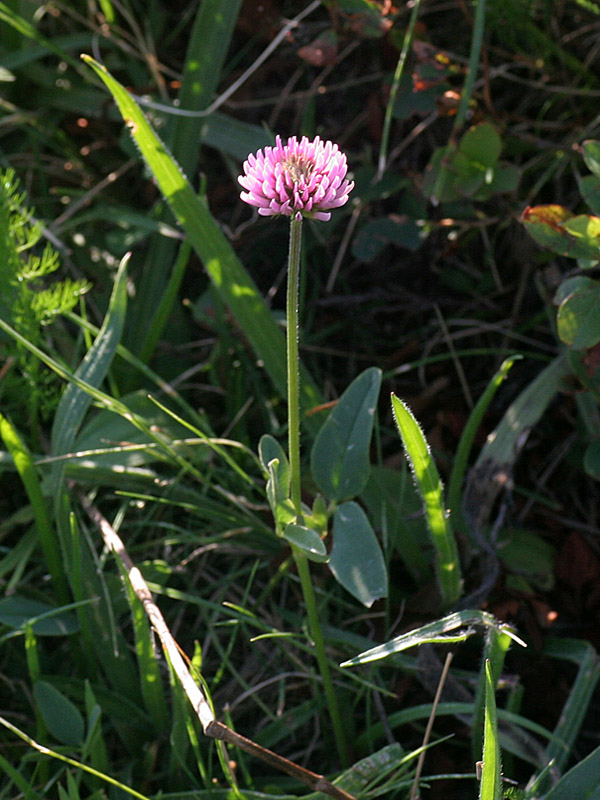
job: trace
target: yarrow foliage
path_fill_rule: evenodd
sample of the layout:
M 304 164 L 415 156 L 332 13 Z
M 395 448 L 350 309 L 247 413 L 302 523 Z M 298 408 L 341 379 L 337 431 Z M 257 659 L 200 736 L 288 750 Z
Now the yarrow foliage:
M 244 174 L 238 177 L 238 181 L 245 190 L 239 195 L 243 201 L 258 208 L 258 214 L 265 216 L 285 215 L 299 220 L 303 217 L 326 221 L 331 217 L 330 210 L 344 205 L 355 183 L 346 179 L 347 167 L 346 155 L 339 150 L 338 146 L 330 141 L 323 142 L 318 135 L 312 142 L 305 136 L 299 142 L 296 137 L 289 138 L 286 144 L 277 135 L 275 147 L 266 147 L 255 154 L 249 155 L 243 166 Z

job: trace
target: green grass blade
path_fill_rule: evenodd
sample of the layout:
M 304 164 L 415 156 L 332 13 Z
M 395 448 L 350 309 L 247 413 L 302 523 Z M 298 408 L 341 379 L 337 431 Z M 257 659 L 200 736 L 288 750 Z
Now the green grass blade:
M 140 793 L 131 788 L 108 775 L 100 773 L 96 769 L 40 744 L 6 719 L 0 716 L 0 724 L 31 747 L 45 755 L 56 759 L 88 774 L 98 778 L 112 786 L 116 787 L 123 792 L 140 800 L 150 800 L 147 796 Z
M 455 527 L 458 526 L 462 532 L 466 529 L 461 507 L 461 490 L 470 452 L 475 435 L 483 417 L 493 398 L 516 360 L 522 357 L 516 354 L 504 361 L 479 399 L 469 417 L 462 434 L 458 445 L 448 486 L 448 504 Z
M 217 88 L 240 6 L 242 0 L 204 0 L 199 5 L 192 29 L 191 36 L 186 55 L 178 101 L 178 108 L 188 111 L 201 111 L 211 102 Z M 160 237 L 154 237 L 147 255 L 146 267 L 139 279 L 131 322 L 127 330 L 126 341 L 133 351 L 139 353 L 142 360 L 149 360 L 174 298 L 168 306 L 165 298 L 166 272 L 163 266 L 174 264 L 175 243 Z M 176 115 L 170 118 L 169 147 L 184 174 L 191 175 L 196 172 L 201 142 L 205 134 L 206 118 Z M 160 301 L 166 314 L 160 319 L 158 313 L 154 314 L 150 325 L 146 324 L 148 309 L 155 309 Z M 182 260 L 181 247 L 171 273 L 176 274 L 177 262 Z M 166 217 L 164 208 L 162 218 Z
M 465 83 L 461 93 L 459 108 L 456 115 L 453 128 L 456 133 L 464 124 L 471 99 L 481 57 L 481 52 L 485 27 L 486 5 L 486 0 L 475 0 L 475 14 L 467 75 Z
M 596 651 L 592 645 L 582 640 L 549 638 L 544 649 L 544 655 L 571 661 L 578 665 L 578 672 L 554 732 L 559 741 L 555 740 L 549 743 L 546 752 L 548 760 L 553 760 L 557 769 L 562 771 L 570 757 L 600 676 L 600 660 Z
M 27 447 L 10 421 L 0 413 L 0 435 L 12 457 L 32 507 L 37 531 L 47 567 L 59 600 L 62 605 L 70 601 L 70 597 L 60 552 L 59 542 L 55 532 L 32 458 Z
M 147 121 L 138 106 L 123 86 L 110 75 L 106 69 L 89 56 L 81 56 L 102 79 L 113 96 L 132 134 L 173 212 L 186 232 L 194 249 L 204 264 L 217 290 L 253 347 L 256 357 L 261 360 L 275 387 L 282 395 L 286 395 L 286 365 L 284 336 L 253 281 L 242 265 L 203 201 L 197 197 L 192 187 Z M 303 370 L 301 385 L 301 402 L 304 408 L 311 408 L 321 402 L 318 393 L 308 374 Z M 315 430 L 319 423 L 313 417 L 306 419 L 306 425 Z
M 126 283 L 127 275 L 126 269 L 128 256 L 122 259 L 116 277 L 107 313 L 99 333 L 93 345 L 86 354 L 76 373 L 81 380 L 94 387 L 98 387 L 105 377 L 112 361 L 121 336 L 125 319 L 127 299 Z M 63 394 L 54 418 L 51 437 L 51 452 L 54 457 L 70 452 L 82 422 L 92 400 L 91 396 L 74 383 L 70 383 Z M 51 494 L 56 497 L 64 474 L 65 464 L 58 461 L 52 473 L 51 484 Z
M 441 480 L 425 438 L 413 414 L 401 400 L 392 394 L 392 407 L 394 415 L 419 492 L 423 500 L 427 524 L 435 551 L 437 580 L 443 607 L 447 608 L 455 604 L 461 595 L 462 587 L 461 574 L 456 543 L 445 507 Z
M 498 623 L 492 615 L 483 611 L 466 609 L 462 611 L 455 612 L 426 625 L 397 637 L 384 644 L 376 646 L 341 664 L 342 668 L 378 660 L 421 644 L 444 643 L 463 641 L 475 632 L 473 625 L 488 627 L 497 627 Z M 507 626 L 501 625 L 500 630 L 515 639 L 515 637 Z
M 132 616 L 135 639 L 135 648 L 140 678 L 140 689 L 145 706 L 151 717 L 157 732 L 160 736 L 168 730 L 168 716 L 159 664 L 155 656 L 152 635 L 146 613 L 142 604 L 131 585 L 124 568 L 121 569 L 127 591 L 128 600 Z
M 485 664 L 486 684 L 486 701 L 484 730 L 483 753 L 479 800 L 502 800 L 501 758 L 498 734 L 498 721 L 495 698 L 495 685 L 490 664 L 487 660 Z
M 216 92 L 242 0 L 203 0 L 196 15 L 186 56 L 186 61 L 182 75 L 182 85 L 178 96 L 179 108 L 187 110 L 202 110 L 208 106 Z M 171 143 L 172 152 L 185 173 L 190 174 L 195 170 L 199 153 L 199 144 L 202 139 L 206 118 L 176 116 L 173 125 Z
M 569 770 L 547 794 L 545 800 L 592 800 L 600 800 L 600 747 L 597 747 L 594 751 Z
M 487 674 L 489 665 L 495 686 L 500 676 L 504 663 L 505 657 L 511 642 L 510 636 L 504 631 L 495 627 L 489 627 L 486 633 L 483 657 L 478 684 L 475 697 L 474 711 L 472 727 L 472 756 L 475 763 L 481 756 L 481 746 L 484 730 L 488 688 L 487 687 Z

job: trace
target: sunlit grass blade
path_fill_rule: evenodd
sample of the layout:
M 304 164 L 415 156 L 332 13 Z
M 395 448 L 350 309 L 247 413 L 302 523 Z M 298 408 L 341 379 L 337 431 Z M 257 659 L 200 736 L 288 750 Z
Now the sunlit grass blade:
M 435 551 L 436 574 L 443 608 L 447 608 L 455 604 L 461 595 L 462 583 L 458 552 L 450 521 L 446 512 L 443 495 L 442 483 L 426 440 L 414 416 L 408 408 L 399 398 L 392 394 L 392 408 L 418 490 L 423 500 L 427 524 Z
M 502 796 L 501 758 L 498 734 L 498 722 L 495 698 L 495 685 L 489 660 L 485 662 L 486 685 L 486 696 L 484 730 L 483 751 L 479 800 L 501 800 Z
M 472 728 L 472 756 L 474 761 L 479 760 L 481 753 L 481 743 L 483 738 L 488 689 L 488 668 L 491 672 L 492 677 L 495 687 L 500 676 L 506 655 L 511 643 L 511 637 L 503 630 L 490 626 L 486 632 L 483 657 L 475 699 L 474 714 Z
M 60 556 L 60 546 L 51 519 L 47 505 L 31 455 L 25 443 L 9 420 L 0 413 L 0 436 L 12 456 L 17 470 L 22 481 L 33 510 L 38 535 L 48 570 L 50 574 L 58 598 L 61 603 L 67 603 L 70 598 L 62 560 Z
M 75 768 L 98 778 L 112 786 L 116 787 L 125 793 L 140 800 L 149 800 L 149 798 L 108 775 L 100 773 L 96 769 L 40 744 L 27 734 L 6 719 L 0 716 L 0 724 L 31 747 L 45 755 L 61 761 Z
M 436 621 L 401 635 L 384 644 L 372 648 L 341 664 L 342 667 L 352 666 L 377 660 L 403 651 L 407 649 L 421 644 L 442 643 L 450 643 L 463 641 L 475 632 L 473 625 L 488 627 L 498 627 L 499 624 L 493 615 L 483 611 L 466 609 L 462 611 L 452 613 Z M 499 630 L 514 639 L 518 640 L 507 625 L 500 624 Z
M 253 281 L 242 265 L 205 204 L 196 194 L 177 164 L 150 126 L 138 106 L 124 87 L 110 75 L 105 68 L 89 56 L 81 56 L 105 83 L 118 105 L 122 115 L 173 212 L 186 232 L 194 249 L 204 264 L 218 292 L 231 311 L 277 389 L 282 395 L 286 395 L 286 362 L 284 336 Z M 301 386 L 301 402 L 305 409 L 319 404 L 320 400 L 317 390 L 307 373 L 303 371 Z M 315 430 L 319 424 L 314 416 L 305 419 L 305 424 Z
M 523 356 L 515 355 L 504 361 L 477 402 L 470 415 L 463 431 L 454 457 L 452 470 L 448 485 L 448 504 L 455 527 L 462 531 L 466 530 L 461 507 L 461 500 L 462 486 L 469 456 L 475 435 L 485 413 L 497 391 L 516 360 Z

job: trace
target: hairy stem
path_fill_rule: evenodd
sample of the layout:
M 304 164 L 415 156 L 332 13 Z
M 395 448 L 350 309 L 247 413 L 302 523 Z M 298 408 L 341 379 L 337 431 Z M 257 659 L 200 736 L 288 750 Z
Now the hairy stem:
M 295 511 L 297 524 L 302 524 L 300 448 L 299 369 L 298 341 L 299 335 L 298 312 L 298 297 L 302 220 L 291 219 L 290 231 L 286 313 L 287 315 L 287 376 L 288 398 L 288 453 L 290 469 L 290 488 L 291 498 Z M 316 658 L 322 681 L 339 757 L 343 768 L 349 765 L 348 749 L 325 649 L 308 562 L 305 555 L 298 548 L 292 547 L 293 553 L 299 575 L 308 618 L 309 632 L 314 644 Z

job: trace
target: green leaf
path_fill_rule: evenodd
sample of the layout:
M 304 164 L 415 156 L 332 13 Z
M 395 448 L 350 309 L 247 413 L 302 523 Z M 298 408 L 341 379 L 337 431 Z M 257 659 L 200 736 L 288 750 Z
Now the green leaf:
M 583 143 L 583 155 L 585 163 L 588 168 L 596 177 L 600 178 L 600 142 L 595 140 L 588 140 Z
M 278 461 L 277 469 L 280 487 L 287 497 L 289 493 L 290 484 L 289 469 L 289 465 L 286 453 L 280 443 L 272 435 L 266 434 L 261 437 L 258 450 L 260 462 L 265 473 L 269 473 L 269 464 L 274 460 Z
M 276 532 L 281 535 L 282 528 L 292 521 L 297 516 L 290 498 L 290 479 L 289 464 L 286 454 L 277 440 L 269 435 L 264 435 L 259 442 L 259 457 L 264 471 L 267 476 L 266 492 L 268 501 L 276 524 Z
M 78 378 L 95 387 L 99 386 L 108 372 L 121 337 L 125 318 L 127 302 L 127 263 L 129 259 L 128 255 L 122 259 L 117 273 L 105 319 L 95 340 L 75 373 Z M 58 407 L 53 421 L 51 437 L 51 452 L 54 457 L 71 452 L 73 444 L 92 399 L 88 393 L 71 382 L 65 390 Z M 51 493 L 56 499 L 65 468 L 64 463 L 59 461 L 51 473 Z
M 38 636 L 64 636 L 78 632 L 80 627 L 77 616 L 71 611 L 65 611 L 45 603 L 14 595 L 0 601 L 0 623 L 16 630 L 22 630 L 27 625 L 31 625 L 33 632 Z
M 312 561 L 323 563 L 328 561 L 328 555 L 324 544 L 321 538 L 317 532 L 304 526 L 293 523 L 289 523 L 285 528 L 283 533 L 283 537 L 294 546 L 303 552 L 306 557 Z
M 600 746 L 568 771 L 545 796 L 545 800 L 600 800 Z
M 582 286 L 563 300 L 559 307 L 557 315 L 557 330 L 561 341 L 577 350 L 591 348 L 600 341 L 600 285 L 594 281 L 590 281 L 586 286 Z
M 595 175 L 587 175 L 580 180 L 579 187 L 580 192 L 583 199 L 594 214 L 600 214 L 600 178 Z
M 554 547 L 547 541 L 536 534 L 524 529 L 509 529 L 504 531 L 498 543 L 498 555 L 508 573 L 523 576 L 533 586 L 544 591 L 548 591 L 554 587 L 554 565 L 556 553 Z
M 370 467 L 369 449 L 373 427 L 375 410 L 381 382 L 381 370 L 373 367 L 366 370 L 357 377 L 344 392 L 321 429 L 314 443 L 311 454 L 311 470 L 316 483 L 328 499 L 338 502 L 358 495 L 368 482 Z
M 390 216 L 369 220 L 359 231 L 352 244 L 352 254 L 361 261 L 368 262 L 373 260 L 390 243 L 414 252 L 421 246 L 428 233 L 424 223 L 406 215 L 390 215 Z
M 243 267 L 225 236 L 211 215 L 206 203 L 199 198 L 173 158 L 147 121 L 136 102 L 122 85 L 111 76 L 105 68 L 86 54 L 83 58 L 105 83 L 116 101 L 133 137 L 152 172 L 173 213 L 183 227 L 194 249 L 202 261 L 219 294 L 232 313 L 279 392 L 285 397 L 287 384 L 284 335 L 251 278 Z M 302 370 L 301 401 L 305 409 L 320 404 L 319 395 L 309 375 Z M 318 423 L 310 416 L 305 423 L 315 430 Z
M 463 516 L 461 499 L 463 482 L 472 445 L 477 431 L 485 413 L 500 386 L 506 377 L 515 360 L 522 358 L 518 354 L 505 360 L 495 374 L 484 392 L 477 402 L 466 423 L 457 448 L 448 487 L 448 503 L 452 517 L 454 527 L 463 532 L 468 527 Z
M 400 474 L 397 469 L 378 465 L 373 465 L 369 481 L 361 495 L 361 500 L 366 506 L 370 520 L 375 527 L 383 532 L 388 552 L 397 551 L 416 585 L 421 585 L 427 582 L 433 577 L 429 561 L 422 544 L 427 541 L 427 529 L 423 518 L 421 497 L 408 473 L 408 466 Z
M 376 646 L 341 664 L 342 667 L 350 666 L 379 660 L 422 644 L 462 642 L 475 632 L 474 624 L 484 628 L 494 627 L 514 637 L 507 626 L 499 623 L 492 614 L 483 611 L 467 609 L 459 612 L 455 612 L 433 622 L 403 634 L 381 645 Z
M 553 732 L 556 736 L 548 744 L 545 754 L 548 762 L 553 760 L 558 771 L 563 770 L 571 756 L 600 677 L 600 662 L 597 652 L 589 642 L 582 640 L 549 637 L 545 642 L 544 655 L 573 662 L 578 666 L 577 674 Z
M 479 796 L 480 800 L 501 800 L 502 796 L 501 763 L 500 750 L 498 738 L 498 722 L 495 698 L 495 688 L 489 659 L 485 664 L 486 677 L 484 735 L 481 779 Z
M 50 733 L 61 743 L 72 746 L 80 746 L 83 742 L 85 726 L 83 717 L 75 705 L 52 685 L 44 681 L 39 681 L 34 685 L 33 692 L 37 706 Z
M 597 261 L 600 256 L 600 218 L 590 215 L 574 215 L 567 209 L 559 205 L 551 204 L 526 208 L 522 215 L 521 220 L 529 234 L 542 246 L 559 255 L 580 259 L 593 259 Z
M 11 422 L 0 413 L 0 437 L 4 442 L 13 459 L 16 468 L 23 483 L 34 513 L 37 533 L 43 552 L 47 567 L 50 573 L 55 590 L 61 602 L 65 603 L 69 601 L 70 597 L 60 555 L 59 542 L 49 512 L 47 501 L 44 496 L 33 460 L 28 448 Z
M 468 158 L 470 162 L 477 164 L 484 169 L 494 167 L 500 155 L 502 147 L 501 137 L 496 130 L 490 123 L 485 122 L 472 127 L 465 133 L 460 142 L 459 147 L 459 152 L 463 154 Z
M 336 580 L 349 592 L 368 608 L 375 600 L 387 596 L 388 591 L 387 570 L 379 543 L 365 513 L 357 503 L 350 501 L 338 506 L 335 511 L 333 527 L 333 545 L 330 556 L 329 567 Z
M 450 521 L 446 513 L 441 480 L 430 452 L 429 447 L 417 421 L 408 408 L 399 398 L 392 394 L 392 408 L 417 487 L 423 501 L 428 528 L 435 551 L 436 573 L 443 606 L 447 607 L 456 603 L 461 594 L 462 585 L 458 552 Z

